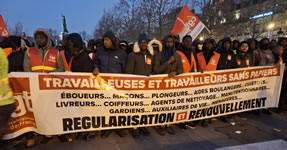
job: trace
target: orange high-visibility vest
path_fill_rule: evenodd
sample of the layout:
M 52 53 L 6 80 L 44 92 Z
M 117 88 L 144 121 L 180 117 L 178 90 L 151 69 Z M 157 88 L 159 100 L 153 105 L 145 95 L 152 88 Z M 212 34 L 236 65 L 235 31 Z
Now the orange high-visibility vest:
M 197 71 L 197 66 L 196 61 L 192 52 L 191 53 L 191 65 L 189 62 L 187 58 L 184 53 L 180 51 L 176 51 L 176 53 L 177 53 L 181 56 L 182 60 L 183 68 L 183 73 L 187 73 L 190 72 L 193 67 L 195 71 L 196 73 Z
M 57 62 L 59 53 L 58 50 L 57 50 L 53 48 L 49 49 L 47 53 L 45 54 L 44 59 L 44 63 L 42 60 L 37 49 L 34 47 L 32 47 L 28 49 L 28 55 L 30 58 L 30 60 L 32 72 L 43 72 L 47 73 L 48 72 L 56 69 Z
M 71 67 L 74 56 L 72 56 L 72 57 L 69 63 L 68 63 L 66 59 L 64 50 L 63 49 L 60 53 L 61 56 L 63 60 L 65 68 L 65 72 L 71 72 Z
M 203 52 L 201 52 L 197 54 L 198 60 L 199 65 L 202 70 L 203 68 L 203 71 L 215 71 L 217 68 L 218 63 L 220 56 L 220 54 L 216 52 L 213 53 L 215 54 L 211 57 L 209 62 L 208 63 L 207 65 L 206 62 L 205 58 L 203 54 Z

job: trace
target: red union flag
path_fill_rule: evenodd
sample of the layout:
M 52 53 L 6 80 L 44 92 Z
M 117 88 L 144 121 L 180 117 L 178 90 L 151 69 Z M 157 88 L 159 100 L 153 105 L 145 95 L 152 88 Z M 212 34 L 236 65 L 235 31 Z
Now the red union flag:
M 182 38 L 183 36 L 188 35 L 192 36 L 193 40 L 196 38 L 205 27 L 205 25 L 199 20 L 197 16 L 192 13 L 185 5 L 180 12 L 177 18 L 174 26 L 172 30 L 172 33 L 175 35 L 179 35 L 182 40 Z
M 0 36 L 9 37 L 9 33 L 6 26 L 4 21 L 1 15 L 0 16 Z

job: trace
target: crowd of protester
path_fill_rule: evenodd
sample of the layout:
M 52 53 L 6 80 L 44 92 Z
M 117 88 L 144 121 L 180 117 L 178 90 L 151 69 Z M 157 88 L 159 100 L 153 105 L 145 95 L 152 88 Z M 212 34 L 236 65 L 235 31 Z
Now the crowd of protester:
M 270 41 L 268 38 L 263 38 L 259 41 L 251 38 L 244 41 L 232 40 L 229 36 L 217 41 L 210 38 L 203 41 L 195 40 L 190 36 L 186 35 L 180 40 L 179 36 L 172 35 L 168 35 L 163 39 L 149 39 L 147 35 L 143 33 L 136 37 L 134 43 L 117 38 L 111 31 L 106 32 L 99 40 L 91 39 L 86 44 L 78 33 L 63 34 L 63 38 L 60 44 L 56 44 L 51 40 L 48 32 L 44 29 L 39 29 L 34 32 L 34 43 L 30 43 L 24 38 L 16 36 L 4 37 L 0 38 L 1 55 L 0 72 L 1 70 L 0 94 L 4 94 L 9 93 L 9 89 L 7 81 L 7 72 L 43 72 L 47 73 L 52 72 L 84 72 L 91 73 L 96 76 L 100 73 L 106 73 L 129 74 L 149 76 L 155 74 L 166 74 L 171 78 L 177 75 L 190 72 L 200 72 L 259 66 L 269 66 L 283 64 L 287 62 L 287 38 L 283 37 L 278 39 L 278 41 L 274 39 Z M 0 132 L 0 137 L 4 134 L 7 129 L 8 120 L 10 115 L 16 108 L 10 91 L 10 97 L 0 99 L 0 119 L 1 123 Z M 127 130 L 134 138 L 142 135 L 146 136 L 150 134 L 147 128 L 135 128 L 131 129 L 126 129 L 108 130 L 100 131 L 101 137 L 107 137 L 112 131 L 121 137 L 126 136 Z M 93 138 L 100 132 L 98 131 L 59 135 L 57 136 L 63 142 L 70 141 L 74 138 L 82 138 L 86 140 Z M 20 141 L 28 147 L 35 145 L 35 138 L 40 135 L 30 132 L 12 140 Z M 285 73 L 283 83 L 279 106 L 275 111 L 279 113 L 286 109 L 286 92 L 287 78 Z M 205 120 L 176 124 L 179 128 L 184 130 L 193 127 L 199 123 L 204 127 L 208 127 L 210 120 Z M 163 136 L 167 134 L 175 134 L 172 126 L 161 126 L 153 127 L 157 133 Z M 222 121 L 227 122 L 232 116 L 219 117 Z M 45 144 L 51 137 L 44 136 L 41 142 Z M 270 110 L 266 109 L 261 112 L 267 114 L 271 114 Z M 255 115 L 261 113 L 260 111 L 254 111 Z

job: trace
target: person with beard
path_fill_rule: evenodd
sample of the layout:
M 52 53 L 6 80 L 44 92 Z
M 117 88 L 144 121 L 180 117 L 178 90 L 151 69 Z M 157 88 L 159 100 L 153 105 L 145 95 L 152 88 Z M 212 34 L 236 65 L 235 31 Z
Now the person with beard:
M 180 45 L 179 48 L 176 52 L 181 57 L 182 61 L 183 69 L 183 73 L 193 72 L 197 72 L 198 66 L 197 62 L 196 52 L 192 50 L 192 37 L 189 35 L 185 35 L 183 38 L 183 44 Z
M 239 45 L 239 50 L 236 56 L 235 55 L 235 59 L 237 66 L 235 67 L 240 68 L 249 67 L 254 66 L 254 61 L 252 53 L 247 52 L 249 51 L 249 45 L 247 41 L 242 41 Z
M 115 35 L 110 31 L 109 31 L 104 34 L 103 38 L 104 42 L 104 46 L 98 49 L 97 48 L 96 56 L 94 60 L 94 66 L 93 75 L 97 76 L 100 73 L 125 73 L 125 69 L 126 59 L 127 55 L 126 54 L 123 50 L 119 49 Z M 112 132 L 112 130 L 104 130 L 102 131 L 101 132 L 101 137 L 105 138 L 109 136 Z M 124 130 L 119 129 L 115 129 L 116 134 L 120 136 L 121 137 L 125 136 Z
M 50 38 L 50 34 L 44 29 L 37 29 L 34 33 L 35 47 L 31 47 L 25 52 L 24 59 L 23 67 L 25 72 L 42 72 L 46 73 L 51 72 L 64 72 L 65 68 L 63 62 L 62 57 L 60 57 L 59 51 L 53 48 L 52 49 L 52 44 Z M 27 139 L 25 144 L 27 148 L 28 147 L 34 146 L 35 144 L 34 134 L 31 132 L 29 132 L 25 134 L 25 135 Z M 43 139 L 42 142 L 46 142 L 50 139 L 52 138 L 44 137 L 44 141 Z
M 3 41 L 0 42 L 0 47 L 1 47 L 6 50 L 6 54 L 8 59 L 9 65 L 9 73 L 12 72 L 22 72 L 24 71 L 23 66 L 24 56 L 25 52 L 21 47 L 21 37 L 15 36 L 8 36 L 10 37 L 5 37 Z
M 68 46 L 71 51 L 72 55 L 72 57 L 69 63 L 68 68 L 68 72 L 93 72 L 94 67 L 93 66 L 93 62 L 90 58 L 86 51 L 84 51 L 83 42 L 81 36 L 77 33 L 73 33 L 68 35 Z
M 175 51 L 175 43 L 174 36 L 170 35 L 169 35 L 165 37 L 163 41 L 163 51 L 160 52 L 156 55 L 155 56 L 153 70 L 155 74 L 168 74 L 168 77 L 173 77 L 177 75 L 182 73 L 183 71 L 181 58 Z M 165 134 L 165 130 L 170 134 L 175 134 L 174 130 L 170 127 L 172 126 L 165 125 L 167 126 L 161 126 L 155 127 L 156 132 L 160 135 L 164 136 Z
M 265 55 L 272 54 L 272 51 L 270 49 L 270 42 L 268 38 L 264 38 L 260 40 L 259 45 L 259 50 L 258 48 L 255 52 L 254 50 L 255 60 L 255 66 L 258 66 L 261 60 L 261 58 L 265 56 Z
M 128 74 L 143 75 L 148 76 L 152 74 L 153 58 L 153 53 L 154 55 L 153 49 L 151 43 L 148 44 L 147 34 L 143 33 L 139 35 L 138 40 L 134 45 L 133 52 L 129 54 L 127 61 L 126 70 L 124 71 Z M 134 137 L 138 137 L 140 134 L 141 131 L 144 135 L 148 135 L 150 134 L 148 130 L 145 128 L 132 128 L 134 129 L 129 129 L 130 134 Z
M 25 72 L 46 72 L 44 73 L 51 72 L 64 72 L 65 68 L 63 62 L 62 57 L 59 57 L 59 51 L 53 48 L 52 49 L 52 45 L 48 31 L 47 31 L 43 29 L 37 29 L 34 33 L 35 47 L 30 47 L 26 52 L 24 58 L 24 62 L 23 66 Z
M 220 49 L 217 51 L 220 55 L 220 57 L 217 68 L 219 70 L 231 69 L 236 68 L 235 55 L 232 49 L 231 48 L 231 39 L 229 37 L 225 37 L 222 41 Z

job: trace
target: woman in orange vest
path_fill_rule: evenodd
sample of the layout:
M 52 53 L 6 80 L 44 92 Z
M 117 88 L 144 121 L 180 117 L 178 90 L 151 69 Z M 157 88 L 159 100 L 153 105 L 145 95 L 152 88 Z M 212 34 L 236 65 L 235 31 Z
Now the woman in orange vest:
M 183 73 L 193 72 L 197 72 L 198 70 L 197 57 L 195 52 L 193 51 L 192 50 L 192 37 L 189 35 L 187 35 L 183 37 L 183 43 L 180 47 L 179 45 L 179 50 L 176 51 L 177 54 L 179 54 L 182 60 L 183 69 Z
M 214 51 L 215 46 L 213 40 L 214 39 L 206 39 L 203 45 L 203 51 L 197 54 L 198 61 L 199 65 L 199 70 L 202 71 L 213 71 L 217 70 L 218 62 L 220 58 L 220 54 Z

